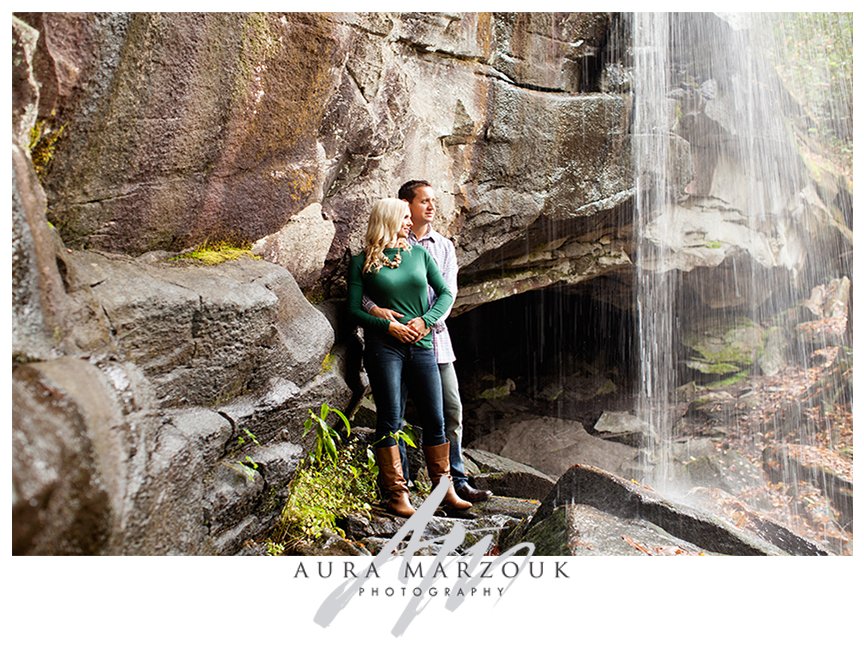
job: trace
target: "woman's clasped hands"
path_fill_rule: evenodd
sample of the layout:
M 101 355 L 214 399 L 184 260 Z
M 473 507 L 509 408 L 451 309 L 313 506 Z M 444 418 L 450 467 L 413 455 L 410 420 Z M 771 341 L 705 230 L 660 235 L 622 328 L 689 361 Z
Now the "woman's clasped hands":
M 407 324 L 403 324 L 397 320 L 404 317 L 404 315 L 394 310 L 375 306 L 370 313 L 379 318 L 384 318 L 390 321 L 388 331 L 389 334 L 401 342 L 406 343 L 415 343 L 427 335 L 430 330 L 426 325 L 422 318 L 418 317 L 413 318 Z

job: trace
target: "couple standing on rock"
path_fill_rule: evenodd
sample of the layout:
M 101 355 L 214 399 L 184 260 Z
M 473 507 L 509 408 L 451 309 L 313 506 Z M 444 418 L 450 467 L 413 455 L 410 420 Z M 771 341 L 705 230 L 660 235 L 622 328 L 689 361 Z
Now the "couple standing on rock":
M 406 478 L 408 466 L 404 448 L 391 434 L 401 429 L 406 398 L 410 394 L 417 409 L 423 433 L 423 451 L 433 488 L 441 481 L 453 481 L 441 505 L 452 511 L 465 511 L 474 503 L 488 499 L 492 492 L 474 489 L 468 482 L 461 451 L 462 408 L 453 361 L 455 357 L 445 321 L 453 304 L 456 292 L 457 266 L 455 248 L 451 241 L 434 230 L 432 224 L 436 211 L 434 190 L 426 180 L 412 180 L 400 187 L 397 199 L 380 199 L 373 205 L 365 238 L 364 251 L 351 259 L 348 284 L 349 313 L 365 330 L 364 360 L 377 411 L 375 454 L 379 469 L 379 482 L 385 492 L 387 510 L 406 518 L 415 513 L 409 498 Z

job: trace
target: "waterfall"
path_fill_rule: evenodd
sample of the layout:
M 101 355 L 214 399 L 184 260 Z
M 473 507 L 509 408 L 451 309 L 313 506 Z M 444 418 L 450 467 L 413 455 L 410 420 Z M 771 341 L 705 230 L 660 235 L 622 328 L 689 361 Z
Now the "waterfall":
M 640 385 L 635 409 L 647 428 L 644 479 L 657 490 L 682 497 L 700 485 L 676 451 L 689 440 L 708 440 L 758 461 L 771 488 L 743 490 L 734 496 L 752 508 L 800 527 L 843 553 L 851 549 L 851 14 L 679 14 L 645 13 L 632 16 L 632 146 L 635 187 L 634 222 Z M 822 521 L 813 511 L 814 494 L 823 499 Z
M 645 261 L 649 255 L 664 256 L 667 252 L 662 244 L 658 250 L 652 250 L 646 235 L 653 217 L 663 212 L 670 203 L 668 170 L 670 125 L 667 97 L 669 86 L 669 17 L 663 13 L 635 14 L 633 25 L 634 74 L 633 91 L 634 100 L 633 139 L 635 190 L 634 232 L 639 259 Z M 650 451 L 647 471 L 649 483 L 660 486 L 669 485 L 669 436 L 663 433 L 671 431 L 671 399 L 675 383 L 674 349 L 672 342 L 675 294 L 675 275 L 670 273 L 652 273 L 645 264 L 637 268 L 637 320 L 640 362 L 640 391 L 638 395 L 637 412 L 650 426 L 648 440 Z

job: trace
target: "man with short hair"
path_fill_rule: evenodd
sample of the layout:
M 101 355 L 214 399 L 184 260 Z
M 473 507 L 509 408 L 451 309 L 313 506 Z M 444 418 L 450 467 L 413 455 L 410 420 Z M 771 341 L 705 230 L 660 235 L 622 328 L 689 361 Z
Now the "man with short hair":
M 449 314 L 449 309 L 432 328 L 433 336 L 433 346 L 441 378 L 446 435 L 450 445 L 450 471 L 456 493 L 460 498 L 473 503 L 484 501 L 493 495 L 491 491 L 476 489 L 470 485 L 465 470 L 461 447 L 462 429 L 462 406 L 454 364 L 455 356 L 445 320 Z M 408 202 L 411 211 L 412 225 L 408 240 L 413 245 L 421 245 L 430 253 L 438 265 L 444 280 L 456 298 L 458 267 L 454 245 L 450 240 L 434 230 L 432 224 L 436 211 L 434 191 L 430 183 L 424 180 L 411 180 L 402 185 L 397 197 Z M 379 307 L 364 295 L 362 307 L 376 317 L 397 321 L 403 315 L 388 309 Z M 429 303 L 434 302 L 435 292 L 429 287 Z M 407 461 L 403 455 L 403 467 L 407 467 Z M 404 452 L 404 445 L 399 448 Z

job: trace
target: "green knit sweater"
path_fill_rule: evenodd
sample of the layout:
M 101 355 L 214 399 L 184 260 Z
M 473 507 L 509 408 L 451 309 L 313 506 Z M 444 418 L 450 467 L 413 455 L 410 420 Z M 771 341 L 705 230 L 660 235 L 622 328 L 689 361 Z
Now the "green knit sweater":
M 384 254 L 392 260 L 397 252 L 401 252 L 402 261 L 398 268 L 382 267 L 376 272 L 362 273 L 366 253 L 353 256 L 349 267 L 348 288 L 348 305 L 351 316 L 364 327 L 386 333 L 390 320 L 374 317 L 362 308 L 362 298 L 364 293 L 380 307 L 392 309 L 404 315 L 400 322 L 406 324 L 415 317 L 421 317 L 428 327 L 436 323 L 453 303 L 452 293 L 447 286 L 434 259 L 423 247 L 418 245 L 406 250 L 391 248 L 385 249 Z M 415 344 L 426 349 L 433 348 L 431 332 Z M 438 294 L 433 306 L 428 304 L 428 285 Z

